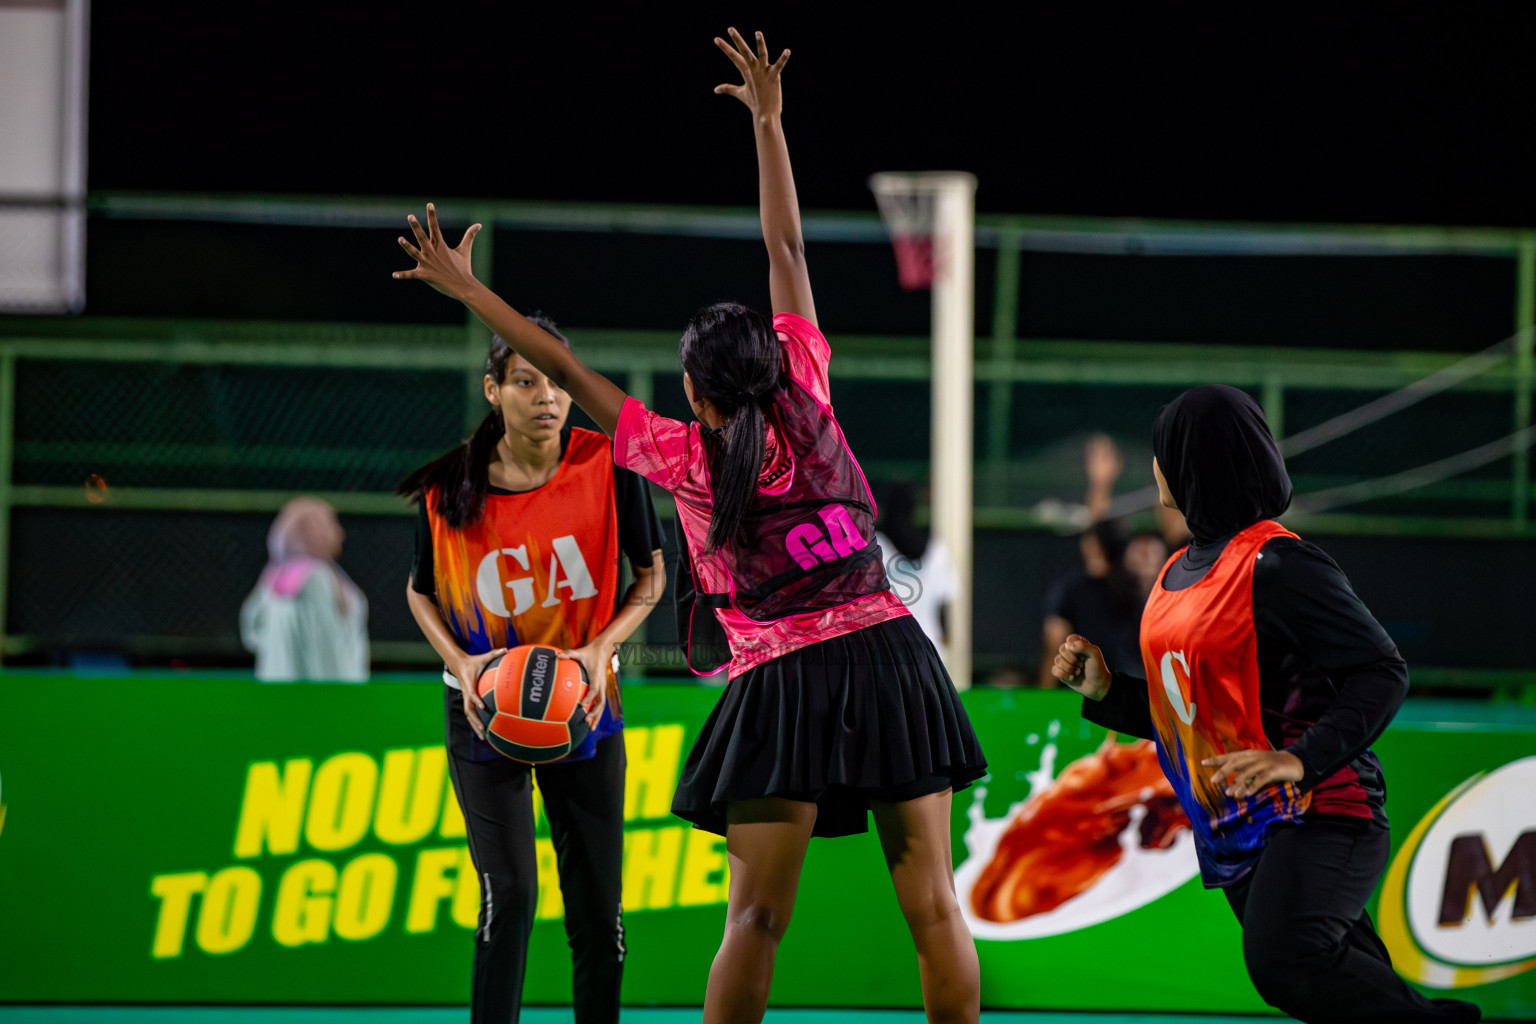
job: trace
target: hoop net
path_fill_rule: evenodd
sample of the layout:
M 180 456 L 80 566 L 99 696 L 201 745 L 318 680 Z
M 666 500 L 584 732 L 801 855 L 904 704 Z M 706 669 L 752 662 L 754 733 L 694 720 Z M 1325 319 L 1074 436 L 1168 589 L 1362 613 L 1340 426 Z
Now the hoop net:
M 900 286 L 907 292 L 931 288 L 938 270 L 933 229 L 935 193 L 931 176 L 919 173 L 881 172 L 871 176 L 868 183 L 875 197 L 880 214 L 890 236 L 895 254 Z

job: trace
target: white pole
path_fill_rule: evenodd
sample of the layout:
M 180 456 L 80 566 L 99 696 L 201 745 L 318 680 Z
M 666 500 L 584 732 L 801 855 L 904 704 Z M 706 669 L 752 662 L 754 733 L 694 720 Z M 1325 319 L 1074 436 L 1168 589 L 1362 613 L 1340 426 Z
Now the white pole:
M 936 269 L 932 290 L 932 400 L 931 501 L 933 533 L 949 548 L 956 585 L 947 613 L 948 639 L 945 662 L 958 690 L 971 686 L 972 660 L 973 478 L 974 280 L 974 197 L 977 179 L 969 173 L 957 172 L 934 176 L 934 238 Z

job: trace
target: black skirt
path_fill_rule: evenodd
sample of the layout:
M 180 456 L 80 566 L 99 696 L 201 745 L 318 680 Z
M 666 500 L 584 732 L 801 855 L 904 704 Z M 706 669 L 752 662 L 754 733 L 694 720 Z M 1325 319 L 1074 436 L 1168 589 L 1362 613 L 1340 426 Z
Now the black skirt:
M 902 616 L 792 651 L 732 679 L 705 723 L 687 759 L 673 804 L 674 813 L 704 829 L 724 836 L 728 803 L 773 795 L 818 803 L 814 835 L 828 837 L 866 832 L 870 800 L 906 800 L 951 788 L 961 790 L 985 774 L 986 764 L 973 729 L 951 681 L 930 641 L 910 616 Z

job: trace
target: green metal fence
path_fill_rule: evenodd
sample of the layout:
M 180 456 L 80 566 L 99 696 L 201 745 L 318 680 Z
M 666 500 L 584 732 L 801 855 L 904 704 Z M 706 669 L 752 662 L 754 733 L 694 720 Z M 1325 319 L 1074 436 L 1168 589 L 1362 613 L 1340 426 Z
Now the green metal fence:
M 274 511 L 294 492 L 318 493 L 344 513 L 386 517 L 405 513 L 388 486 L 400 470 L 446 447 L 479 412 L 480 371 L 488 335 L 476 321 L 451 326 L 86 318 L 0 321 L 0 624 L 11 599 L 10 526 L 13 510 L 91 508 L 257 513 Z M 1107 421 L 1134 437 L 1169 392 L 1200 383 L 1229 383 L 1255 392 L 1278 436 L 1463 363 L 1466 352 L 1344 350 L 1304 345 L 1263 347 L 1020 337 L 1020 259 L 1027 252 L 1349 255 L 1460 254 L 1507 259 L 1515 297 L 1508 348 L 1419 410 L 1411 432 L 1466 448 L 1527 431 L 1532 424 L 1533 320 L 1536 316 L 1536 233 L 1514 231 L 1179 224 L 982 216 L 977 246 L 995 251 L 990 310 L 977 311 L 977 528 L 1016 530 L 1062 529 L 1062 518 L 1048 499 L 1081 493 L 1074 439 Z M 1520 447 L 1513 456 L 1376 501 L 1295 518 L 1314 532 L 1531 538 L 1529 457 Z M 926 476 L 926 385 L 930 370 L 927 338 L 834 334 L 833 376 L 851 404 L 904 395 L 909 443 L 872 438 L 864 463 L 872 478 Z M 756 211 L 445 202 L 443 216 L 525 231 L 628 232 L 747 239 L 758 231 Z M 93 199 L 95 216 L 295 225 L 396 226 L 409 201 L 108 195 Z M 676 391 L 676 334 L 667 331 L 586 329 L 563 324 L 587 361 L 649 404 Z M 1294 465 L 1299 494 L 1353 484 L 1429 460 L 1392 449 L 1404 432 L 1391 422 L 1363 454 Z M 884 236 L 874 214 L 812 214 L 805 219 L 809 240 L 873 242 Z M 477 273 L 490 278 L 493 231 L 476 243 Z M 409 425 L 392 415 L 393 396 L 408 395 L 415 411 Z M 0 637 L 0 654 L 26 651 L 36 637 Z M 1151 479 L 1138 464 L 1125 476 L 1131 487 Z M 428 656 L 425 645 L 407 645 L 393 655 Z

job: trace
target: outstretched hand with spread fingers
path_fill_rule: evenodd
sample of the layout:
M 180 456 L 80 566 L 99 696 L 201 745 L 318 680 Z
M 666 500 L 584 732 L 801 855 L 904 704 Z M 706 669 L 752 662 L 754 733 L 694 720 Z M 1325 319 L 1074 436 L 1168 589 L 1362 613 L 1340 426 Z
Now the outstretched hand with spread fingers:
M 779 115 L 782 111 L 781 74 L 791 52 L 786 48 L 776 61 L 770 62 L 768 49 L 762 32 L 755 32 L 756 50 L 752 49 L 735 28 L 729 28 L 730 43 L 718 36 L 713 40 L 742 74 L 743 81 L 741 85 L 722 84 L 715 87 L 714 93 L 733 96 L 744 103 L 759 118 Z
M 401 235 L 397 240 L 403 250 L 416 261 L 417 266 L 410 270 L 393 272 L 394 279 L 423 281 L 439 292 L 463 300 L 475 282 L 471 266 L 472 243 L 482 227 L 479 223 L 469 226 L 457 247 L 448 246 L 442 235 L 434 205 L 429 203 L 427 207 L 427 228 L 423 227 L 414 215 L 408 215 L 408 221 L 416 241 L 414 245 Z

